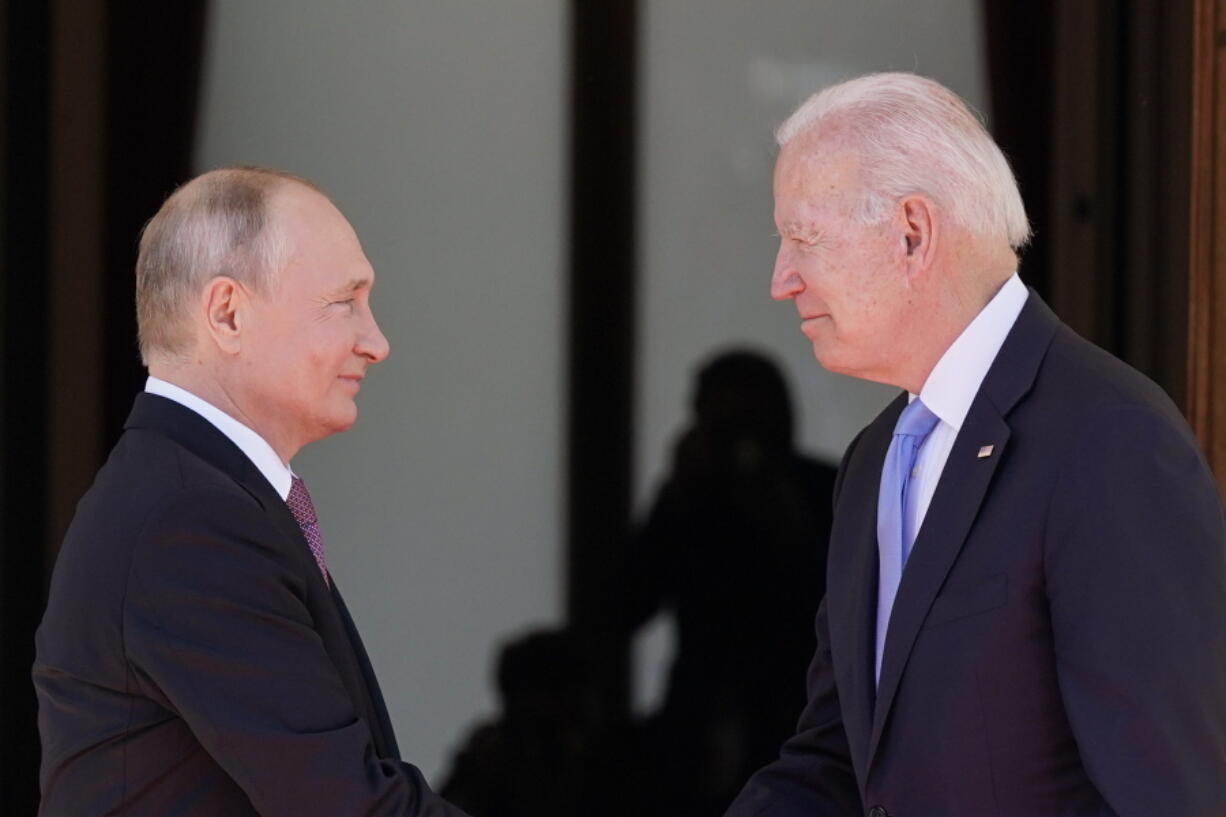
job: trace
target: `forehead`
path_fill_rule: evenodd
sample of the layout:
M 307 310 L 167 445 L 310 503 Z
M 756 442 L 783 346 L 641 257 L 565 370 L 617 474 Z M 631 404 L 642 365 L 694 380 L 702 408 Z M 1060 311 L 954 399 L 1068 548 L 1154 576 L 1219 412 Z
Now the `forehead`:
M 357 239 L 347 220 L 325 195 L 292 181 L 277 191 L 270 202 L 270 210 L 280 232 L 296 244 L 308 242 L 312 239 L 334 243 Z
M 819 148 L 801 142 L 797 139 L 783 146 L 777 159 L 774 176 L 774 213 L 777 226 L 782 234 L 811 229 L 818 222 L 826 222 L 846 214 L 858 198 L 861 185 L 857 163 L 845 152 Z
M 339 278 L 351 279 L 359 275 L 373 279 L 373 273 L 354 230 L 348 221 L 325 195 L 304 186 L 293 184 L 278 192 L 271 209 L 288 258 L 287 268 L 307 269 L 321 273 L 326 272 Z
M 803 135 L 797 137 L 782 147 L 777 158 L 774 173 L 774 189 L 776 195 L 797 195 L 807 197 L 823 197 L 846 194 L 855 191 L 859 184 L 858 164 L 851 152 L 834 139 Z

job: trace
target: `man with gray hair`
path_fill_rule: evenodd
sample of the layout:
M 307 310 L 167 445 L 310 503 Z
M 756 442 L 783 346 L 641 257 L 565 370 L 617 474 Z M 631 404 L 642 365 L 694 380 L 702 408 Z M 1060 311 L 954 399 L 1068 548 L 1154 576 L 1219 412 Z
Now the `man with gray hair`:
M 150 374 L 117 445 L 78 507 L 57 559 L 33 669 L 43 750 L 40 813 L 49 817 L 99 815 L 381 815 L 403 817 L 464 817 L 432 793 L 416 768 L 402 762 L 373 670 L 325 560 L 324 538 L 308 491 L 288 463 L 304 445 L 350 427 L 357 417 L 355 399 L 367 369 L 390 351 L 369 307 L 374 273 L 351 226 L 327 197 L 308 182 L 277 171 L 232 167 L 204 174 L 174 192 L 144 230 L 137 265 L 137 307 L 141 352 Z
M 807 817 L 866 814 L 870 817 L 1142 817 L 1221 814 L 1226 802 L 1226 529 L 1217 487 L 1180 413 L 1157 385 L 1071 332 L 1017 277 L 1017 253 L 1030 234 L 1018 188 L 1003 155 L 961 99 L 934 81 L 908 74 L 875 74 L 830 87 L 805 102 L 779 130 L 773 194 L 780 243 L 771 284 L 773 298 L 793 300 L 815 355 L 825 368 L 905 389 L 848 447 L 836 483 L 826 596 L 816 620 L 818 647 L 808 675 L 808 704 L 778 759 L 751 778 L 727 817 Z

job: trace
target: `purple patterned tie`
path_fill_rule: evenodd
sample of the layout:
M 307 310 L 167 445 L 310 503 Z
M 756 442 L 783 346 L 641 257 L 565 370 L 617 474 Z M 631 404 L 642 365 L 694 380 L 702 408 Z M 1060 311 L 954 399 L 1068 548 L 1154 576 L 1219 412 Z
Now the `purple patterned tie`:
M 324 547 L 313 502 L 303 480 L 293 475 L 290 490 L 286 501 L 308 544 L 326 584 L 330 585 L 324 551 Z

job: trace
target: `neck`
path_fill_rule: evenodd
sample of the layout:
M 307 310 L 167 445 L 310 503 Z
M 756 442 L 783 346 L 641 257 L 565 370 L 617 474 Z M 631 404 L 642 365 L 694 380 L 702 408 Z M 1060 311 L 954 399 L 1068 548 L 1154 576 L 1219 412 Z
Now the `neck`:
M 148 365 L 149 374 L 185 390 L 207 402 L 257 433 L 265 440 L 286 466 L 300 448 L 290 444 L 264 426 L 253 413 L 244 409 L 242 400 L 237 398 L 236 391 L 228 386 L 226 380 L 203 363 L 195 362 L 178 365 L 164 360 L 151 360 Z
M 919 394 L 935 366 L 962 333 L 999 291 L 1016 269 L 1011 265 L 1006 268 L 998 268 L 973 276 L 950 275 L 946 280 L 957 283 L 948 284 L 939 290 L 921 313 L 926 331 L 923 341 L 916 344 L 906 367 L 894 384 L 914 394 Z

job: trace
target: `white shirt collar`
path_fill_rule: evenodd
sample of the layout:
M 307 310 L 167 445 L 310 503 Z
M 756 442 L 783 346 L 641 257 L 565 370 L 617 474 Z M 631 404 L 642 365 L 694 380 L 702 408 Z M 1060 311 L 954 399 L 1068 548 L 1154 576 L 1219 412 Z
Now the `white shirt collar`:
M 958 432 L 985 376 L 1028 298 L 1028 291 L 1015 272 L 944 353 L 925 382 L 919 395 L 925 405 L 941 420 Z
M 283 463 L 272 447 L 256 432 L 205 400 L 178 386 L 150 375 L 146 382 L 145 391 L 172 400 L 195 412 L 213 425 L 242 450 L 283 499 L 288 498 L 293 474 L 287 464 Z

